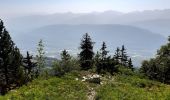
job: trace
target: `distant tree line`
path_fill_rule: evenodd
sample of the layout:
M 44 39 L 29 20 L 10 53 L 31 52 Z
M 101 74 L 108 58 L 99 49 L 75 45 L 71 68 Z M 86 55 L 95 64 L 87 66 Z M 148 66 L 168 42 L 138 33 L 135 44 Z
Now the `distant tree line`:
M 53 69 L 53 75 L 57 76 L 61 76 L 64 75 L 64 74 L 74 70 L 84 70 L 88 71 L 89 70 L 93 70 L 98 73 L 101 74 L 109 73 L 113 75 L 113 74 L 118 72 L 118 65 L 120 65 L 133 71 L 134 70 L 131 58 L 128 57 L 124 45 L 123 45 L 121 49 L 117 48 L 115 55 L 111 56 L 112 55 L 108 55 L 109 51 L 107 51 L 107 47 L 105 42 L 103 42 L 100 50 L 95 54 L 93 50 L 93 49 L 95 42 L 93 42 L 90 36 L 89 36 L 88 33 L 84 34 L 80 44 L 80 52 L 78 55 L 78 59 L 76 59 L 69 54 L 67 50 L 63 50 L 60 55 L 61 55 L 61 60 L 54 62 L 52 67 Z
M 123 45 L 121 49 L 117 48 L 115 55 L 111 56 L 112 55 L 108 55 L 109 51 L 108 52 L 106 44 L 107 43 L 103 42 L 100 50 L 95 54 L 93 50 L 94 42 L 93 43 L 88 33 L 86 33 L 83 37 L 81 41 L 80 47 L 81 51 L 79 55 L 81 69 L 84 70 L 88 70 L 93 68 L 94 66 L 96 70 L 96 72 L 100 73 L 104 73 L 109 72 L 111 75 L 112 73 L 117 71 L 117 65 L 121 65 L 132 70 L 133 70 L 133 66 L 131 58 L 128 57 L 124 45 Z

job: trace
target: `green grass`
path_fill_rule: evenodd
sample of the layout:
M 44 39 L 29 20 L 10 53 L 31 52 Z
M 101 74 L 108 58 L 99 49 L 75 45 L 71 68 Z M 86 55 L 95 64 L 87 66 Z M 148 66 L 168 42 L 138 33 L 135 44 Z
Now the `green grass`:
M 53 77 L 48 79 L 49 80 L 37 79 L 30 83 L 26 86 L 24 86 L 18 89 L 14 90 L 10 92 L 6 95 L 4 97 L 0 97 L 0 100 L 81 100 L 86 100 L 87 98 L 86 94 L 87 92 L 87 88 L 85 84 L 79 81 L 77 81 L 72 78 L 75 78 L 70 76 L 72 75 L 67 75 L 67 76 L 60 78 Z
M 143 79 L 137 76 L 136 76 L 118 75 L 111 80 L 99 88 L 98 87 L 97 92 L 96 99 L 101 100 L 170 100 L 170 86 L 168 85 L 162 84 L 158 82 L 153 81 L 145 79 Z
M 42 78 L 37 79 L 31 82 L 27 85 L 23 86 L 18 89 L 10 91 L 7 95 L 3 96 L 0 96 L 0 100 L 87 100 L 87 95 L 89 92 L 89 88 L 91 88 L 95 89 L 96 93 L 96 100 L 170 100 L 170 86 L 154 81 L 149 80 L 144 78 L 142 78 L 137 75 L 118 74 L 114 76 L 110 77 L 108 76 L 110 75 L 104 75 L 106 76 L 102 77 L 102 81 L 103 85 L 95 84 L 96 83 L 81 82 L 81 80 L 77 81 L 74 79 L 77 78 L 81 79 L 81 77 L 90 73 L 86 72 L 82 71 L 83 72 L 78 72 L 70 73 L 62 77 L 50 77 L 50 78 L 46 80 Z

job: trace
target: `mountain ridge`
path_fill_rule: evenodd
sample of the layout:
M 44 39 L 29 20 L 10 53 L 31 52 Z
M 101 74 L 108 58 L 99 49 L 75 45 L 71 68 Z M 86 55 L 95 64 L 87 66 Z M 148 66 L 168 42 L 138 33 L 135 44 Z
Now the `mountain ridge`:
M 25 50 L 26 49 L 35 52 L 36 45 L 41 38 L 45 41 L 45 46 L 48 52 L 49 56 L 59 55 L 60 51 L 64 49 L 70 50 L 70 53 L 76 55 L 79 51 L 78 47 L 79 47 L 81 39 L 83 35 L 83 34 L 87 33 L 91 36 L 93 41 L 96 42 L 94 48 L 95 51 L 99 50 L 101 47 L 102 42 L 105 41 L 108 46 L 108 49 L 113 56 L 114 53 L 116 48 L 125 45 L 130 53 L 131 56 L 137 57 L 136 54 L 144 59 L 148 57 L 153 57 L 153 56 L 156 52 L 157 48 L 158 48 L 163 44 L 165 43 L 166 39 L 162 36 L 158 34 L 156 34 L 148 30 L 143 29 L 132 26 L 124 25 L 116 25 L 118 24 L 112 25 L 108 25 L 110 24 L 104 25 L 90 25 L 85 24 L 81 25 L 52 25 L 39 28 L 36 29 L 27 33 L 18 35 L 15 39 L 14 39 L 20 48 Z M 139 65 L 139 61 L 137 65 Z

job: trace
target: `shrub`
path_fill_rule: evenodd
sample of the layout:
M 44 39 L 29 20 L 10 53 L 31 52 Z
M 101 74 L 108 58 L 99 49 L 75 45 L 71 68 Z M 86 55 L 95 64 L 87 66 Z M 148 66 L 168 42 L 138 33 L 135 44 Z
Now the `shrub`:
M 60 64 L 59 61 L 55 61 L 57 62 L 54 62 L 52 66 L 53 74 L 56 76 L 61 76 L 65 74 L 64 70 Z
M 135 74 L 132 70 L 125 66 L 119 65 L 118 65 L 115 67 L 119 70 L 118 71 L 119 74 L 130 75 L 134 75 Z
M 78 60 L 77 60 L 73 58 L 71 60 L 67 62 L 59 61 L 55 61 L 52 66 L 52 71 L 53 75 L 57 76 L 61 76 L 65 74 L 66 73 L 76 70 L 80 70 L 80 69 L 79 65 Z

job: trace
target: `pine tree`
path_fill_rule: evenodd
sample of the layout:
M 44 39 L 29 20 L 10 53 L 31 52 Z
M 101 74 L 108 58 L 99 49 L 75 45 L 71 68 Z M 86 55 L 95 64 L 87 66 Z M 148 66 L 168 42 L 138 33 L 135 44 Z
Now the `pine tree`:
M 103 42 L 102 47 L 100 50 L 101 52 L 101 59 L 104 60 L 107 58 L 107 55 L 109 51 L 106 51 L 106 47 L 107 49 L 106 44 L 107 43 Z
M 93 43 L 89 35 L 88 34 L 87 32 L 83 37 L 82 41 L 81 39 L 81 45 L 80 43 L 81 47 L 80 45 L 81 51 L 79 55 L 80 61 L 80 65 L 83 70 L 87 70 L 91 68 L 92 68 L 93 64 L 93 55 L 94 57 L 93 47 L 94 41 Z
M 19 49 L 15 46 L 14 48 L 13 55 L 13 61 L 11 65 L 11 67 L 12 65 L 14 69 L 15 69 L 13 73 L 13 77 L 15 77 L 14 80 L 15 78 L 15 82 L 12 84 L 16 84 L 16 88 L 18 86 L 20 86 L 24 84 L 24 76 L 23 71 L 22 60 L 23 58 L 21 54 L 20 53 Z
M 67 52 L 69 51 L 63 50 L 61 54 L 61 66 L 65 72 L 67 72 L 71 71 L 71 66 L 72 68 L 71 63 L 71 57 L 69 53 Z
M 94 58 L 96 69 L 96 70 L 99 74 L 102 68 L 101 63 L 101 56 L 99 52 L 97 50 L 97 52 Z
M 1 76 L 0 81 L 0 90 L 1 94 L 4 94 L 11 89 L 16 87 L 19 84 L 21 72 L 22 71 L 21 68 L 21 63 L 22 57 L 19 50 L 15 45 L 11 39 L 11 38 L 8 32 L 5 28 L 3 24 L 2 20 L 0 20 L 0 78 Z
M 128 67 L 133 70 L 134 70 L 131 58 L 128 60 Z
M 117 66 L 120 62 L 120 59 L 121 55 L 119 47 L 117 47 L 113 60 L 114 59 Z
M 99 63 L 101 58 L 101 56 L 98 50 L 97 53 L 96 53 L 94 58 L 95 64 Z
M 108 66 L 109 68 L 110 57 L 107 57 L 107 55 L 109 51 L 106 50 L 107 46 L 106 48 L 106 43 L 104 42 L 103 41 L 102 46 L 100 50 L 101 60 L 100 61 L 99 68 L 99 72 L 104 73 L 109 70 Z
M 43 73 L 43 69 L 45 68 L 45 56 L 44 47 L 43 40 L 41 39 L 38 44 L 37 52 L 38 54 L 36 55 L 37 65 L 38 68 L 37 69 L 36 75 L 37 73 L 36 77 L 37 76 Z
M 123 44 L 122 46 L 120 59 L 122 61 L 120 62 L 123 66 L 127 66 L 127 63 L 128 59 L 127 61 L 128 58 L 125 47 L 124 46 Z
M 63 50 L 61 54 L 61 60 L 65 62 L 69 61 L 71 58 L 71 57 L 67 50 Z
M 37 69 L 34 67 L 36 67 L 36 63 L 34 62 L 33 61 L 33 56 L 29 54 L 28 50 L 27 52 L 27 56 L 23 59 L 23 64 L 25 72 L 25 77 L 26 77 L 25 81 L 27 82 L 33 79 L 35 75 L 35 73 Z

